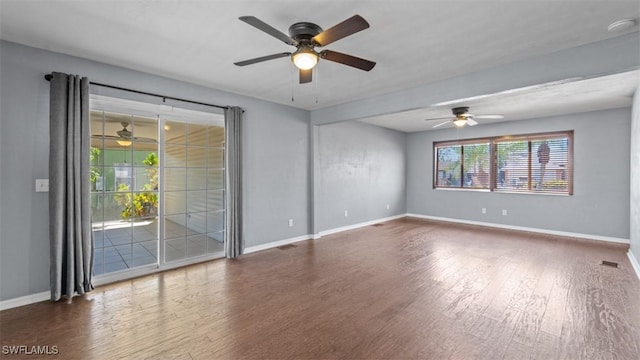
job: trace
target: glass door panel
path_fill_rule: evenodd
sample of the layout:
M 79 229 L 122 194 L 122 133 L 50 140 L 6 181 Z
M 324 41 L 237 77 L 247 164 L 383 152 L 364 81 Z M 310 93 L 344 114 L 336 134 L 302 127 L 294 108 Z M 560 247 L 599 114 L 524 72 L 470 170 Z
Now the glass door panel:
M 158 126 L 157 118 L 138 117 L 127 114 L 94 110 L 90 112 L 91 134 L 91 186 L 92 224 L 94 240 L 94 275 L 102 275 L 130 269 L 135 267 L 157 263 L 158 233 L 157 215 L 158 211 Z
M 165 262 L 169 263 L 223 251 L 224 232 L 223 217 L 224 202 L 223 151 L 224 128 L 175 119 L 168 119 L 165 123 L 164 171 L 165 189 L 164 206 Z

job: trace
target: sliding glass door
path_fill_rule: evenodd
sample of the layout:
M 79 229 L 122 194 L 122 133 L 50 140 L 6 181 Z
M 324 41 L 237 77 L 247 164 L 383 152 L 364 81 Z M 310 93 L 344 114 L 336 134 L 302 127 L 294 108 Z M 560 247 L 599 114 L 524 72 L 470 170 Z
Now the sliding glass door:
M 224 246 L 224 127 L 170 119 L 164 123 L 165 136 L 164 149 L 164 214 L 163 218 L 164 232 L 164 258 L 166 262 L 173 262 L 217 252 L 223 252 Z
M 94 272 L 96 276 L 117 274 L 124 278 L 133 269 L 154 269 L 165 266 L 173 266 L 221 256 L 224 249 L 224 203 L 225 199 L 224 170 L 224 128 L 222 115 L 190 110 L 186 110 L 95 96 L 92 100 L 91 123 L 91 177 L 94 248 Z

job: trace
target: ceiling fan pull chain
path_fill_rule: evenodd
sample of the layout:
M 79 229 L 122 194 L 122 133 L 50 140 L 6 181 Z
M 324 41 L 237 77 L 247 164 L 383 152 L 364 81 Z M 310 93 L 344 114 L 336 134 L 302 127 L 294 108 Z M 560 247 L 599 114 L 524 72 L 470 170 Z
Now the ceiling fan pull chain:
M 291 101 L 294 102 L 294 92 L 296 73 L 298 72 L 294 71 L 298 68 L 292 67 L 292 72 L 291 70 L 292 75 L 291 90 Z
M 316 78 L 315 87 L 315 103 L 318 104 L 318 95 L 319 77 L 319 65 L 318 63 L 315 67 L 315 80 Z

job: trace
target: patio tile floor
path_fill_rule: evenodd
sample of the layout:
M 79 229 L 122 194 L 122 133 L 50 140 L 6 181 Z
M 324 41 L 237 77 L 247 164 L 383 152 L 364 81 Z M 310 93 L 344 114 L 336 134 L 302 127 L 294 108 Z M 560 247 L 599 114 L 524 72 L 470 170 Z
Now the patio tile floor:
M 122 227 L 108 226 L 104 229 L 94 230 L 94 276 L 97 276 L 141 266 L 157 263 L 158 231 L 157 219 L 140 226 L 128 226 L 128 222 Z M 182 237 L 174 239 L 166 239 L 165 244 L 165 262 L 170 262 L 204 254 L 224 251 L 224 244 L 215 239 L 204 234 L 185 236 L 194 232 L 177 223 L 165 222 L 165 233 Z

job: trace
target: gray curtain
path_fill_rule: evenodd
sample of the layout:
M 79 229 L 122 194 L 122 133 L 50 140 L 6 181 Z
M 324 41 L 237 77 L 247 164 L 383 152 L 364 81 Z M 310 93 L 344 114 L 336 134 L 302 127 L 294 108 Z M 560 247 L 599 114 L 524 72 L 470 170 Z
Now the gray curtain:
M 89 120 L 89 82 L 87 78 L 59 73 L 53 73 L 50 84 L 50 148 L 49 171 L 50 188 L 49 193 L 50 247 L 50 277 L 51 299 L 57 301 L 64 297 L 70 299 L 76 294 L 80 295 L 93 289 L 92 283 L 93 247 L 91 223 L 90 192 L 90 143 Z
M 225 153 L 226 193 L 225 236 L 225 256 L 228 258 L 235 258 L 242 254 L 244 249 L 244 242 L 242 228 L 242 170 L 241 137 L 242 109 L 238 107 L 231 107 L 225 110 L 225 139 L 226 149 Z

